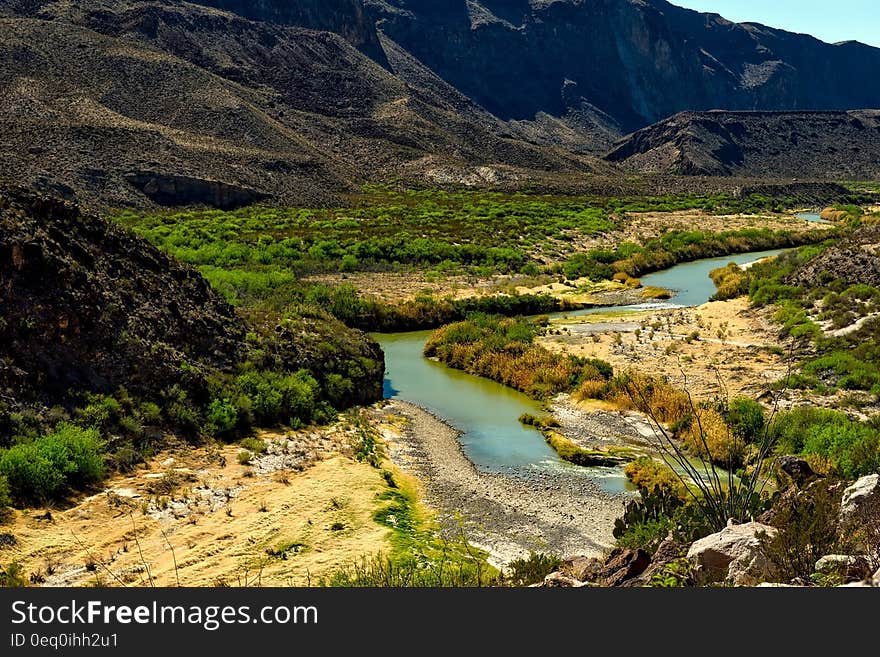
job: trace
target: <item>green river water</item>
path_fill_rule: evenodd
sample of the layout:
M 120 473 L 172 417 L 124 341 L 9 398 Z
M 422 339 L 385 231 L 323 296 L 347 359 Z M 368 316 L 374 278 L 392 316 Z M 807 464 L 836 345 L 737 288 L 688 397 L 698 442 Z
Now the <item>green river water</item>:
M 593 478 L 607 491 L 613 493 L 627 489 L 626 480 L 620 468 L 583 468 L 565 462 L 548 446 L 539 431 L 517 422 L 522 413 L 541 414 L 541 405 L 523 394 L 489 380 L 454 370 L 424 357 L 422 351 L 430 331 L 393 334 L 375 334 L 386 356 L 385 397 L 407 400 L 425 408 L 461 431 L 460 439 L 466 454 L 480 469 L 499 472 L 531 468 L 546 469 L 564 469 Z M 781 249 L 701 260 L 678 265 L 667 270 L 644 276 L 641 280 L 645 286 L 655 286 L 674 290 L 676 294 L 672 301 L 647 305 L 606 307 L 556 314 L 555 317 L 576 316 L 598 312 L 701 305 L 716 292 L 708 273 L 731 262 L 743 264 L 779 254 Z

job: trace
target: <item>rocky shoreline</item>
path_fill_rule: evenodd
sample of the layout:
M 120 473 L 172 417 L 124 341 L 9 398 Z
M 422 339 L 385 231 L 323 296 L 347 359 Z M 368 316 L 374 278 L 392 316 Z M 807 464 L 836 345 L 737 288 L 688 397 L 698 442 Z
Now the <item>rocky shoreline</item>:
M 458 439 L 459 432 L 427 411 L 409 402 L 394 399 L 373 410 L 374 419 L 380 424 L 392 461 L 399 467 L 417 477 L 423 485 L 427 502 L 437 510 L 444 533 L 451 536 L 465 536 L 470 543 L 488 551 L 492 564 L 500 566 L 533 552 L 555 553 L 562 556 L 577 555 L 599 556 L 613 545 L 612 531 L 615 519 L 621 515 L 628 495 L 607 493 L 593 479 L 562 467 L 557 472 L 539 469 L 501 473 L 480 471 L 466 456 Z

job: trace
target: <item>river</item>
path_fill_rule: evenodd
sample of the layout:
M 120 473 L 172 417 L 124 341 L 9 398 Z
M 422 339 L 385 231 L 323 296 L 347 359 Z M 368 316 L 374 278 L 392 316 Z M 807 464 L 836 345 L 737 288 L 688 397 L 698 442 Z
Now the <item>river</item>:
M 564 461 L 547 445 L 539 431 L 519 423 L 518 418 L 522 413 L 542 414 L 541 404 L 520 393 L 495 382 L 458 371 L 423 357 L 423 348 L 430 331 L 374 335 L 386 353 L 385 397 L 410 401 L 430 411 L 460 431 L 460 440 L 468 457 L 481 470 L 498 472 L 531 468 L 557 470 L 561 468 L 595 479 L 607 492 L 614 493 L 627 489 L 626 479 L 619 468 L 582 468 Z M 710 271 L 732 262 L 743 264 L 780 254 L 782 249 L 707 259 L 686 263 L 642 277 L 643 285 L 671 289 L 677 293 L 671 301 L 638 306 L 610 306 L 556 314 L 555 316 L 576 316 L 599 312 L 638 310 L 647 308 L 693 306 L 705 303 L 714 293 L 715 287 L 708 275 Z

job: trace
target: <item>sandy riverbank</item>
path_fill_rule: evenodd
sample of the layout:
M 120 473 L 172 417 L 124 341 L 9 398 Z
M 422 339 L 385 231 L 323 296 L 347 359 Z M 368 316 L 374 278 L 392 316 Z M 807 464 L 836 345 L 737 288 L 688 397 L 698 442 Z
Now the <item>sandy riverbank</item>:
M 493 564 L 501 565 L 534 551 L 552 552 L 563 556 L 580 555 L 597 556 L 613 544 L 612 531 L 615 518 L 621 515 L 626 497 L 604 492 L 596 481 L 572 470 L 562 468 L 557 472 L 535 470 L 518 473 L 492 473 L 479 471 L 462 451 L 456 430 L 416 405 L 395 399 L 373 412 L 382 429 L 392 459 L 396 465 L 416 476 L 423 484 L 426 501 L 437 510 L 445 532 L 458 535 L 462 532 L 471 543 L 488 551 Z

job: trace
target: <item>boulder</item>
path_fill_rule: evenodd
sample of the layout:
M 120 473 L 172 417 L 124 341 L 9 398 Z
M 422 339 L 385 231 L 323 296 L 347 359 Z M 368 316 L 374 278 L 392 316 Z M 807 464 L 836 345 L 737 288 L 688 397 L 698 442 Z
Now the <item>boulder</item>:
M 870 576 L 871 572 L 868 561 L 863 556 L 843 555 L 826 555 L 819 559 L 815 565 L 815 571 L 827 575 L 836 574 L 846 582 L 866 580 Z
M 565 559 L 560 566 L 560 572 L 565 575 L 581 582 L 594 581 L 598 578 L 604 566 L 604 562 L 600 559 L 593 557 L 578 556 Z
M 670 563 L 681 559 L 685 552 L 685 547 L 676 541 L 672 536 L 668 536 L 660 544 L 651 558 L 651 562 L 645 571 L 637 577 L 625 582 L 624 586 L 631 587 L 648 585 L 654 575 L 662 571 L 665 566 Z
M 873 474 L 861 478 L 852 485 L 844 490 L 841 506 L 841 519 L 845 521 L 858 520 L 860 516 L 870 515 L 880 517 L 880 474 Z
M 787 455 L 782 457 L 779 463 L 779 470 L 783 473 L 796 485 L 800 487 L 813 477 L 817 476 L 807 461 L 799 457 L 790 455 Z
M 620 548 L 615 548 L 611 553 L 605 563 L 604 567 L 598 576 L 603 584 L 610 587 L 619 586 L 625 582 L 641 575 L 647 568 L 651 561 L 651 554 L 640 548 L 635 550 Z
M 693 565 L 695 578 L 698 584 L 704 584 L 721 581 L 725 581 L 736 586 L 752 586 L 773 578 L 773 566 L 762 549 L 759 537 L 763 534 L 772 537 L 776 535 L 777 530 L 770 526 L 755 522 L 738 525 L 732 524 L 717 533 L 708 536 L 693 543 L 687 553 L 687 557 Z
M 546 576 L 543 583 L 538 586 L 553 588 L 579 588 L 589 585 L 585 583 L 557 571 Z

